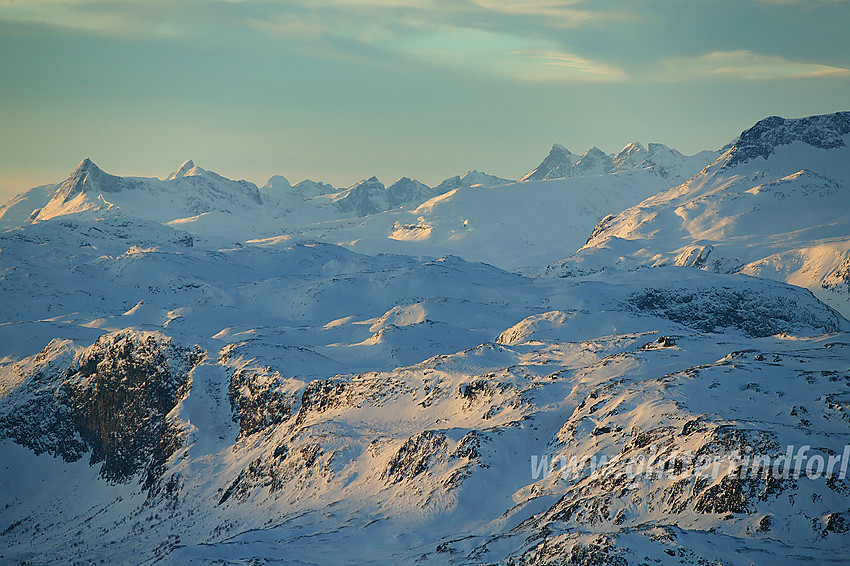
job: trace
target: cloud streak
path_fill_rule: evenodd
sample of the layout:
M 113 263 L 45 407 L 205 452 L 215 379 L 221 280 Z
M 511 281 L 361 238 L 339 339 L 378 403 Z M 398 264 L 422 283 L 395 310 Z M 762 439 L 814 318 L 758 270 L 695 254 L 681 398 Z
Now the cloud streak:
M 393 38 L 393 45 L 386 45 L 387 49 L 395 49 L 404 56 L 428 65 L 448 67 L 475 76 L 488 76 L 528 82 L 607 82 L 625 79 L 625 72 L 617 66 L 592 60 L 563 50 L 558 44 L 544 39 L 530 38 L 498 32 L 469 28 L 445 27 L 411 37 Z
M 558 27 L 571 28 L 592 22 L 607 19 L 607 14 L 603 12 L 580 7 L 583 3 L 577 0 L 568 2 L 556 0 L 528 0 L 524 2 L 517 2 L 509 0 L 475 0 L 474 4 L 484 11 L 510 15 L 533 16 L 542 19 L 544 24 Z
M 809 62 L 790 60 L 779 56 L 759 54 L 744 50 L 716 51 L 693 58 L 670 58 L 662 61 L 658 78 L 668 81 L 682 81 L 698 79 L 725 78 L 750 81 L 758 81 L 784 79 L 796 79 L 835 76 L 850 76 L 850 69 Z

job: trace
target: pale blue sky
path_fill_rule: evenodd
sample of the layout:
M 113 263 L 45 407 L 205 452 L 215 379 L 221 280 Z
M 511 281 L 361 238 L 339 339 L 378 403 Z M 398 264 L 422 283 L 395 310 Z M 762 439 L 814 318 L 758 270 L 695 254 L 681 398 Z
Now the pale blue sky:
M 643 0 L 631 2 L 606 0 L 219 0 L 0 0 L 0 197 L 4 199 L 33 185 L 61 180 L 85 156 L 114 174 L 164 177 L 186 159 L 227 176 L 262 183 L 273 174 L 282 174 L 294 182 L 307 177 L 345 186 L 375 174 L 388 184 L 404 174 L 431 184 L 471 168 L 514 179 L 533 168 L 557 141 L 578 154 L 592 145 L 614 152 L 632 140 L 666 143 L 687 153 L 721 146 L 758 119 L 775 114 L 791 117 L 850 109 L 850 2 L 841 0 Z

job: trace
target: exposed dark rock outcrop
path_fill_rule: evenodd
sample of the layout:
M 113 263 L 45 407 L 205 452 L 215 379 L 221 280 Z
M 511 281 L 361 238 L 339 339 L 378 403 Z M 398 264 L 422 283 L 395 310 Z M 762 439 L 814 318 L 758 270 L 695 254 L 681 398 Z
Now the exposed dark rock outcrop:
M 192 387 L 188 372 L 203 359 L 201 352 L 176 346 L 170 338 L 155 334 L 119 332 L 103 336 L 62 369 L 56 366 L 71 359 L 69 344 L 59 351 L 53 343 L 42 351 L 23 388 L 11 399 L 7 413 L 0 415 L 0 433 L 37 453 L 47 452 L 68 461 L 76 461 L 89 452 L 91 465 L 102 463 L 100 475 L 110 482 L 126 482 L 139 472 L 143 472 L 142 483 L 147 489 L 155 484 L 164 464 L 181 444 L 181 433 L 168 415 Z

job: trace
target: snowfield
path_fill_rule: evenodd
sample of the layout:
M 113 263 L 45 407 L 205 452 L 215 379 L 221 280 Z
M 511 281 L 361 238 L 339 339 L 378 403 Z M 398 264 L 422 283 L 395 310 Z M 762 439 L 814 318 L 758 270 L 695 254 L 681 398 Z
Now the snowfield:
M 845 563 L 850 537 L 850 284 L 850 113 L 795 119 L 767 118 L 743 133 L 723 152 L 686 157 L 660 144 L 631 144 L 614 156 L 592 149 L 578 157 L 557 144 L 538 168 L 515 182 L 473 171 L 431 188 L 406 177 L 386 187 L 374 177 L 345 189 L 275 176 L 264 187 L 223 177 L 187 162 L 165 179 L 114 177 L 87 159 L 62 183 L 31 189 L 0 209 L 0 564 L 437 564 L 572 565 Z

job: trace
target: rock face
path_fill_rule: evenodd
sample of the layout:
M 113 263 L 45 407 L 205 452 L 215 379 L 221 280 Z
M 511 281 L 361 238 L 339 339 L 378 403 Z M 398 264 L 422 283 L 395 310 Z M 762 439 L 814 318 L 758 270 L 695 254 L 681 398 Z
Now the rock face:
M 778 147 L 798 142 L 820 149 L 832 149 L 846 147 L 845 135 L 850 134 L 850 112 L 839 112 L 832 114 L 814 116 L 798 119 L 785 119 L 778 116 L 772 116 L 759 121 L 752 127 L 744 131 L 733 144 L 729 154 L 724 161 L 724 165 L 730 168 L 742 163 L 758 158 L 768 159 Z
M 110 175 L 104 172 L 87 157 L 78 166 L 62 184 L 56 197 L 61 198 L 66 202 L 75 196 L 85 191 L 93 193 L 101 192 L 110 193 L 119 192 L 123 190 L 131 190 L 139 185 L 131 180 L 126 180 L 121 177 Z
M 295 184 L 292 188 L 295 193 L 305 198 L 313 197 L 338 192 L 331 184 L 314 181 L 308 179 Z
M 375 176 L 358 183 L 332 196 L 332 203 L 336 209 L 343 213 L 358 216 L 366 216 L 393 209 L 406 204 L 419 204 L 440 193 L 415 180 L 406 177 L 405 176 L 386 188 Z
M 644 289 L 630 296 L 629 301 L 637 310 L 663 317 L 704 332 L 715 332 L 725 328 L 736 328 L 753 337 L 770 336 L 805 326 L 812 328 L 815 332 L 830 333 L 841 331 L 845 320 L 836 312 L 812 298 L 808 300 L 798 296 L 783 296 L 783 292 L 778 289 L 762 293 L 749 291 L 718 288 L 690 288 L 680 289 L 662 288 L 658 289 Z M 808 308 L 800 308 L 803 301 L 808 302 Z
M 293 414 L 293 406 L 297 406 L 297 398 L 294 392 L 287 391 L 287 381 L 277 372 L 271 373 L 245 369 L 236 369 L 230 378 L 229 393 L 234 420 L 238 422 L 241 436 L 249 436 L 285 421 Z
M 150 335 L 115 334 L 101 339 L 79 357 L 75 370 L 63 382 L 63 403 L 69 407 L 72 420 L 83 441 L 91 450 L 91 463 L 103 462 L 100 475 L 110 481 L 126 481 L 143 468 L 146 473 L 145 485 L 151 485 L 166 462 L 180 444 L 179 431 L 168 419 L 168 414 L 188 392 L 190 385 L 188 371 L 200 361 L 200 351 L 182 351 L 173 345 L 171 340 Z
M 573 154 L 563 146 L 556 143 L 552 147 L 548 155 L 535 170 L 527 174 L 519 180 L 523 181 L 564 178 L 572 176 L 572 169 L 580 157 Z
M 417 203 L 424 202 L 436 194 L 427 185 L 407 177 L 403 177 L 388 187 L 387 188 L 387 205 L 388 209 L 392 209 L 404 204 Z
M 352 213 L 358 216 L 364 216 L 379 212 L 383 209 L 381 201 L 385 200 L 385 186 L 374 176 L 360 182 L 343 192 L 333 200 L 334 205 L 343 213 Z
M 596 147 L 592 147 L 586 151 L 575 165 L 571 171 L 572 176 L 579 176 L 602 175 L 612 172 L 614 168 L 611 157 L 606 154 Z
M 166 462 L 182 442 L 179 429 L 167 416 L 181 399 L 187 395 L 191 384 L 187 373 L 200 361 L 200 352 L 179 349 L 165 336 L 120 332 L 105 336 L 78 354 L 66 368 L 61 367 L 73 354 L 59 343 L 52 343 L 37 356 L 29 370 L 21 376 L 22 382 L 0 419 L 0 430 L 4 437 L 10 437 L 38 453 L 46 452 L 72 463 L 89 452 L 91 465 L 102 463 L 99 475 L 109 482 L 126 482 L 140 472 L 145 472 L 142 482 L 146 488 L 152 487 L 161 475 Z

